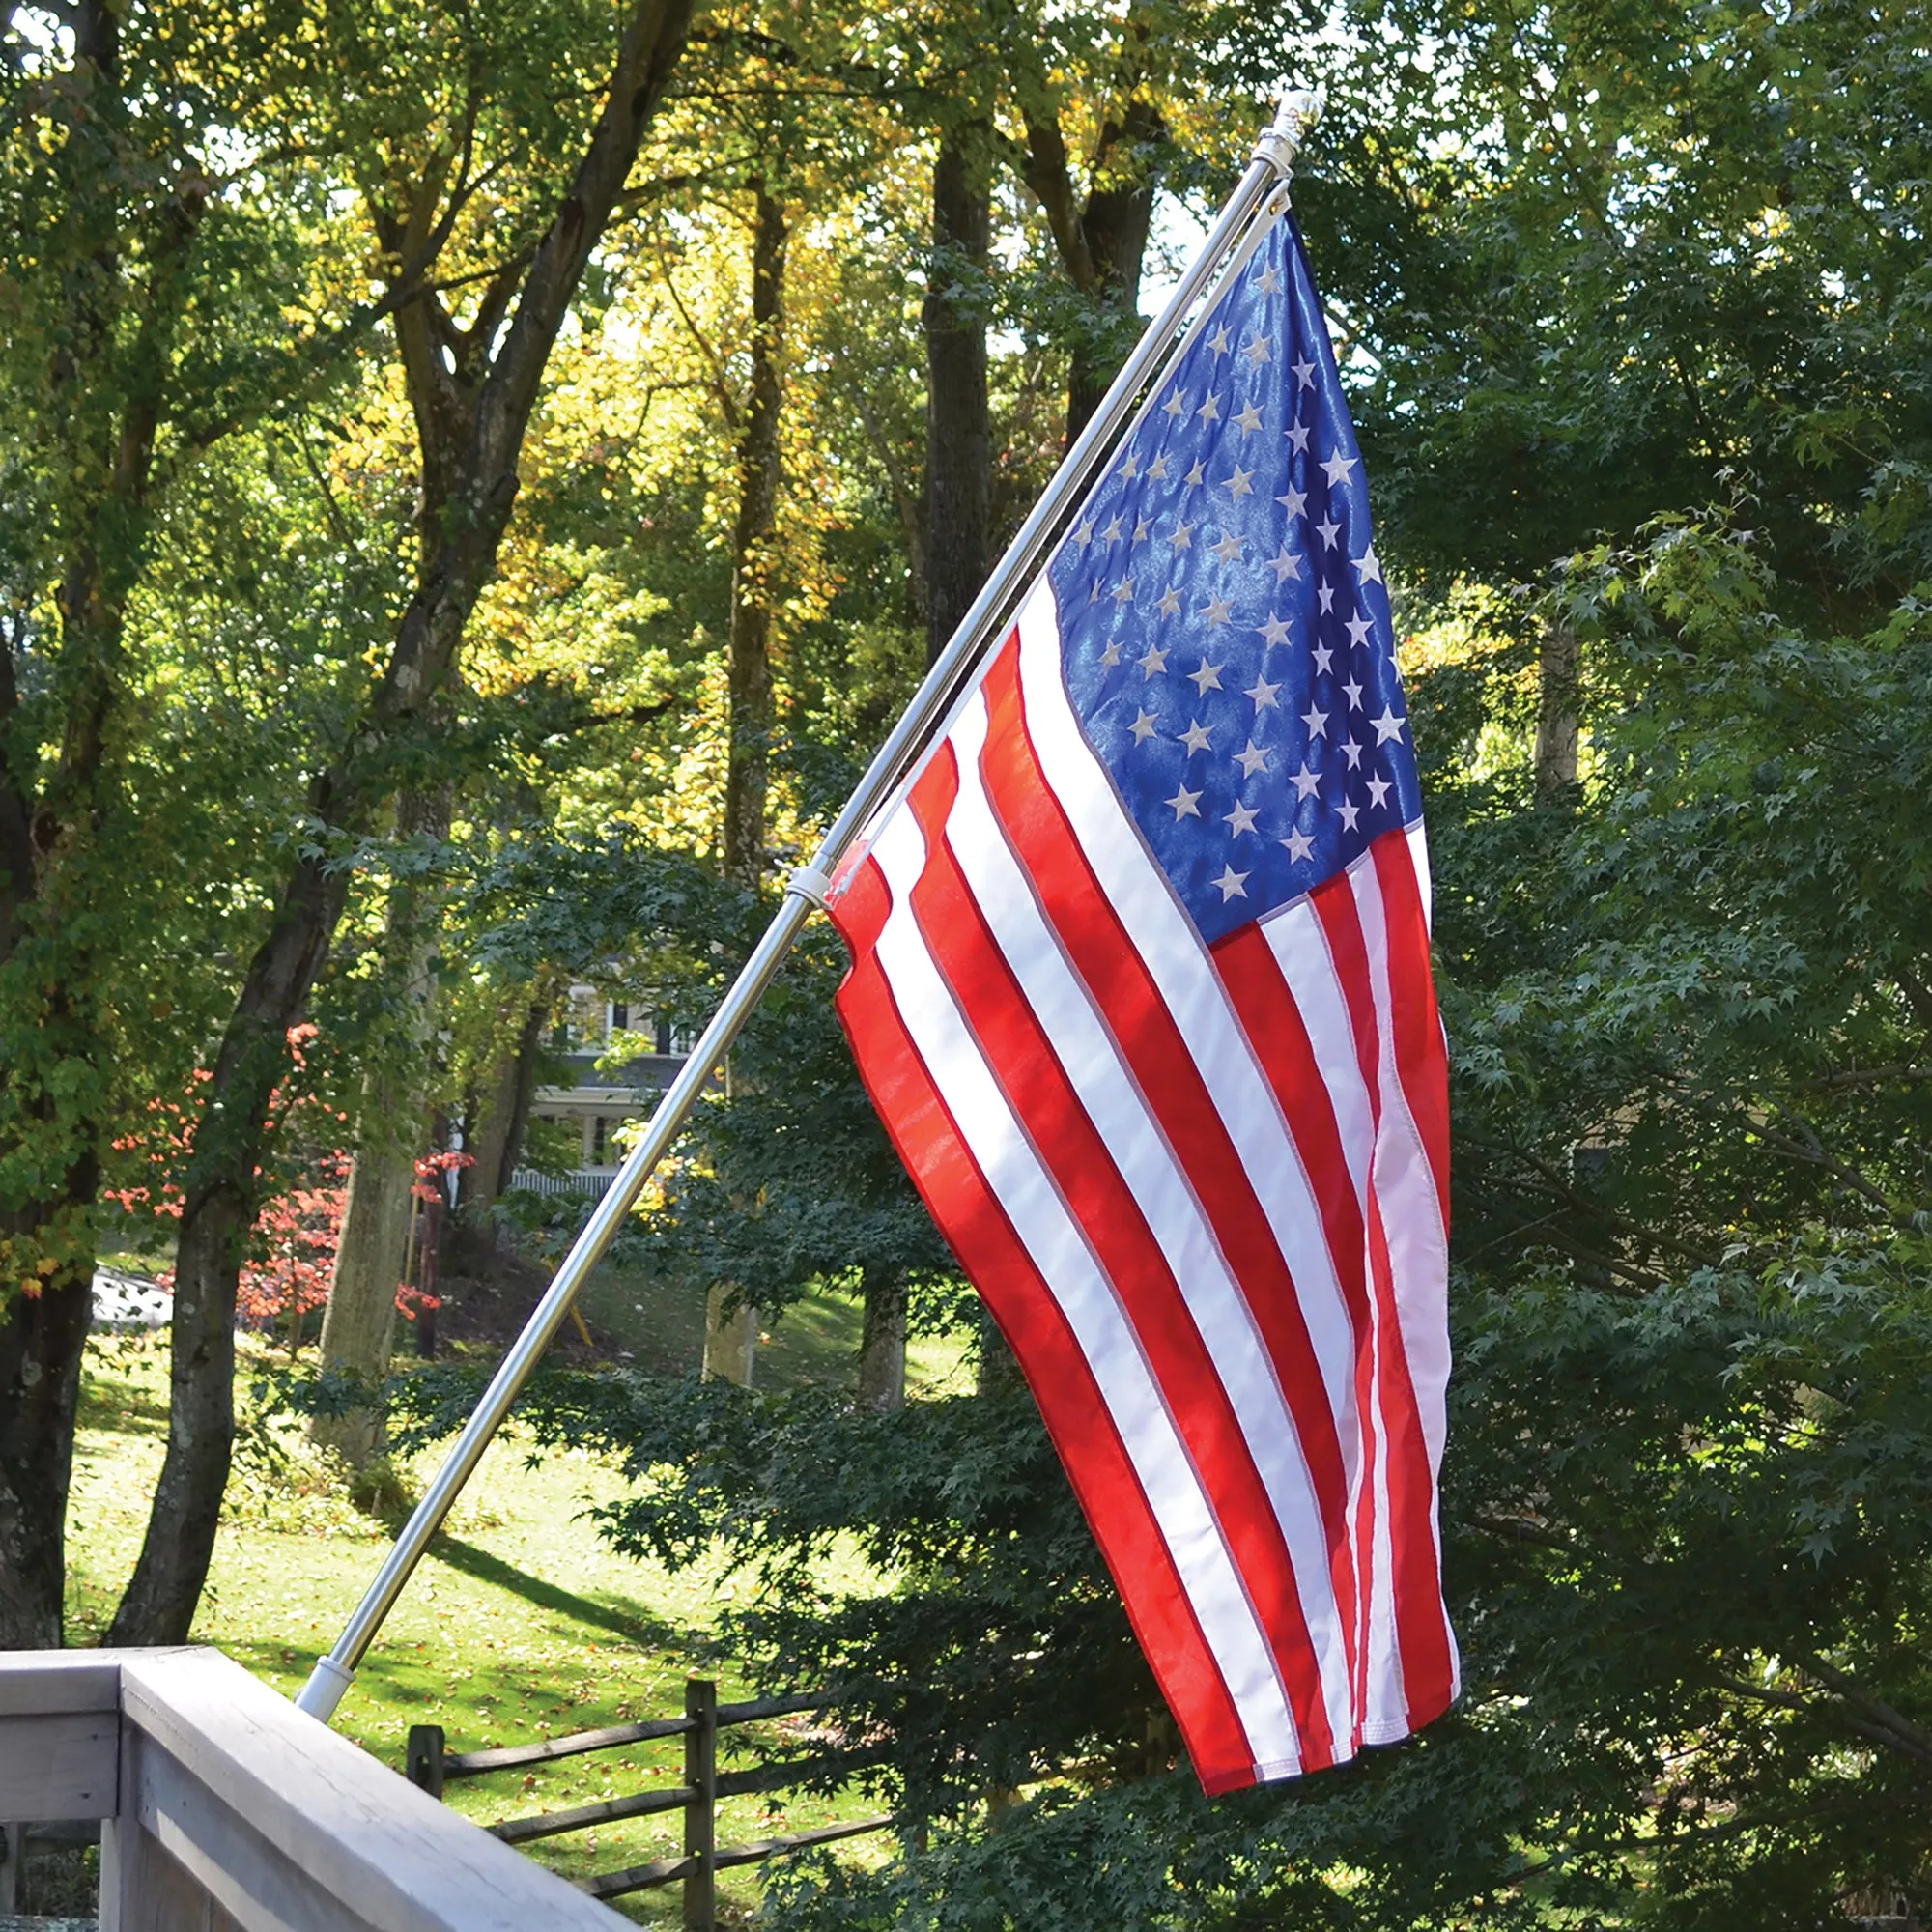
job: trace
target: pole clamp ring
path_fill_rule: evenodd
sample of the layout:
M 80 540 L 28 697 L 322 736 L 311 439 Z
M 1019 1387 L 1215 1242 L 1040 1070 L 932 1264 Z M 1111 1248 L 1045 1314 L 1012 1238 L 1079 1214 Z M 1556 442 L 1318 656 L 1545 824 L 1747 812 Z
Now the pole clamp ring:
M 828 893 L 832 883 L 830 875 L 818 867 L 807 865 L 794 869 L 787 880 L 787 891 L 805 898 L 821 910 L 826 910 Z

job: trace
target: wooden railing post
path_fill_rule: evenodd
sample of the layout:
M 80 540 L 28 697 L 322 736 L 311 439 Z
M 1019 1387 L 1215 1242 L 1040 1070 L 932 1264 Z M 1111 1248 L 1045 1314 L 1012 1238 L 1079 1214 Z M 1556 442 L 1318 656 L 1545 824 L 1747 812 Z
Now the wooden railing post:
M 715 1852 L 717 1779 L 717 1687 L 714 1681 L 692 1679 L 686 1685 L 685 1714 L 694 1722 L 684 1739 L 684 1783 L 691 1793 L 684 1809 L 684 1854 L 693 1863 L 683 1881 L 683 1932 L 715 1932 Z
M 433 1797 L 440 1799 L 443 1796 L 444 1779 L 445 1731 L 441 1725 L 412 1725 L 409 1731 L 406 1746 L 406 1775 L 411 1781 Z

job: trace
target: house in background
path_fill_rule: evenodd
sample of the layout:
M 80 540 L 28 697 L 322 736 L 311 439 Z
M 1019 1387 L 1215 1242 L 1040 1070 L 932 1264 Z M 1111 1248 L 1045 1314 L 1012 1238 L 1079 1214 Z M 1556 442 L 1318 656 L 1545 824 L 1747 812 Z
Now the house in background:
M 510 1185 L 544 1194 L 605 1191 L 622 1161 L 616 1129 L 646 1115 L 683 1065 L 696 1035 L 641 1005 L 611 997 L 598 988 L 581 984 L 571 987 L 565 1010 L 548 1040 L 553 1061 L 561 1054 L 572 1071 L 568 1082 L 538 1086 L 531 1103 L 532 1118 L 575 1127 L 581 1151 L 577 1168 L 566 1175 L 542 1174 L 526 1164 L 513 1173 Z M 613 1034 L 640 1035 L 652 1049 L 613 1064 L 606 1060 Z

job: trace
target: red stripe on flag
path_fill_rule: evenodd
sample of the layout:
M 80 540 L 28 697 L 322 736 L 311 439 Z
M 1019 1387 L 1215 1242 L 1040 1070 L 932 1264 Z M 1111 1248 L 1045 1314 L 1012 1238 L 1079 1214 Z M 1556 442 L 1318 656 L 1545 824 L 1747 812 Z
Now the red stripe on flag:
M 829 909 L 855 961 L 838 995 L 837 1008 L 864 1083 L 916 1187 L 1012 1348 L 1121 1594 L 1129 1620 L 1209 1794 L 1254 1782 L 1254 1762 L 1248 1741 L 1098 1388 L 1058 1307 L 976 1165 L 914 1047 L 873 951 L 890 908 L 890 895 L 874 862 L 866 861 Z
M 947 841 L 947 823 L 958 787 L 952 747 L 947 745 L 908 794 L 911 809 L 926 838 L 927 862 L 911 897 L 923 936 L 1028 1140 L 1084 1231 L 1135 1333 L 1205 1490 L 1290 1697 L 1305 1767 L 1327 1764 L 1334 1756 L 1318 1667 L 1297 1592 L 1292 1560 L 1266 1490 L 1212 1361 L 1157 1242 L 1019 985 Z
M 1430 938 L 1412 852 L 1406 837 L 1388 835 L 1371 846 L 1381 890 L 1392 1006 L 1391 1018 L 1400 1083 L 1431 1164 L 1445 1239 L 1448 1222 L 1449 1170 L 1447 1060 L 1430 969 Z

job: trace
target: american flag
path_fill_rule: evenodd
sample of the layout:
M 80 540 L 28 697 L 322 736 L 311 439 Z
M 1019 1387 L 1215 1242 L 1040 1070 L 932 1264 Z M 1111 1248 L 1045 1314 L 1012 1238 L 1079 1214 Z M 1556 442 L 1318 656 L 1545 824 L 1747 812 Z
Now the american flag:
M 1357 448 L 1297 231 L 1286 213 L 1260 222 L 1211 311 L 1192 329 L 943 732 L 841 865 L 828 902 L 854 960 L 838 1004 L 863 1076 L 918 1188 L 1016 1352 L 1204 1784 L 1210 1793 L 1331 1765 L 1426 1723 L 1457 1695 L 1457 1655 L 1440 1595 L 1436 1494 L 1446 1383 L 1446 1057 L 1428 970 L 1429 888 L 1418 781 Z

